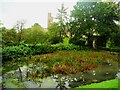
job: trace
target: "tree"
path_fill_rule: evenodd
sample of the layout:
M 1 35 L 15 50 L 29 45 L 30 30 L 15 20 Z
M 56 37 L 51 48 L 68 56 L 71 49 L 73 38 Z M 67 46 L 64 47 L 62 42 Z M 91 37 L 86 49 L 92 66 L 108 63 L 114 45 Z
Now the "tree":
M 23 28 L 25 25 L 25 20 L 20 20 L 22 21 L 17 21 L 17 24 L 15 26 L 17 34 L 18 43 L 20 43 L 22 41 L 23 37 L 22 34 L 23 36 L 23 32 L 24 28 Z
M 109 46 L 119 46 L 120 48 L 120 38 L 119 40 L 120 36 L 120 25 L 118 26 L 119 30 L 118 28 L 117 32 L 113 32 L 112 31 L 110 40 L 111 42 L 110 41 L 111 45 Z
M 25 30 L 24 31 L 24 41 L 29 44 L 33 44 L 31 45 L 34 46 L 38 44 L 39 43 L 44 43 L 46 40 L 46 34 L 43 28 L 37 23 L 35 23 L 32 27 Z
M 60 37 L 61 37 L 59 33 L 60 33 L 61 30 L 59 29 L 61 29 L 59 25 L 57 25 L 59 24 L 54 22 L 52 23 L 48 26 L 48 36 L 49 36 L 48 40 L 51 44 L 55 44 L 63 41 L 59 41 L 61 40 Z
M 74 32 L 74 38 L 75 36 L 78 37 L 79 35 L 80 39 L 84 34 L 87 38 L 88 44 L 91 45 L 90 42 L 94 40 L 96 38 L 92 38 L 94 33 L 95 34 L 98 33 L 100 35 L 102 42 L 100 42 L 102 46 L 105 46 L 108 39 L 111 38 L 111 32 L 115 32 L 117 31 L 116 28 L 117 26 L 115 22 L 113 21 L 117 21 L 119 20 L 118 9 L 118 4 L 117 4 L 113 2 L 76 2 L 78 3 L 74 6 L 74 10 L 72 12 L 71 16 L 74 18 L 72 22 L 73 25 L 71 26 L 74 26 L 74 30 L 72 27 L 72 32 Z M 99 40 L 101 39 L 99 38 L 98 38 Z
M 2 41 L 2 30 L 1 26 L 3 25 L 0 19 L 0 44 Z
M 6 45 L 13 45 L 11 44 L 16 43 L 16 38 L 17 34 L 15 29 L 14 28 L 10 29 L 6 29 L 5 27 L 0 28 L 2 29 L 2 42 L 3 46 Z
M 66 10 L 68 9 L 64 7 L 64 4 L 62 4 L 60 9 L 58 9 L 58 16 L 57 17 L 60 28 L 59 35 L 60 33 L 60 38 L 61 40 L 59 41 L 62 41 L 62 39 L 66 33 L 65 28 L 66 30 L 67 15 L 68 17 Z
M 90 38 L 92 34 L 93 36 L 94 30 L 94 21 L 95 21 L 92 15 L 94 11 L 96 4 L 96 2 L 76 2 L 78 3 L 74 6 L 74 10 L 72 11 L 71 15 L 73 18 L 74 19 L 70 22 L 72 27 L 70 28 L 70 32 L 74 34 L 74 36 L 72 38 L 76 40 L 78 40 L 79 43 L 80 37 L 81 39 L 84 34 L 87 38 L 88 45 L 91 45 L 91 38 Z
M 115 22 L 115 21 L 119 21 L 119 15 L 118 8 L 118 4 L 117 4 L 113 2 L 101 2 L 97 4 L 96 8 L 97 14 L 94 14 L 94 16 L 96 19 L 96 23 L 97 23 L 96 27 L 96 31 L 101 35 L 102 39 L 100 40 L 103 40 L 103 46 L 106 46 L 107 41 L 110 40 L 111 40 L 113 34 L 111 33 L 116 33 L 118 30 L 118 26 Z M 99 8 L 100 7 L 102 8 Z

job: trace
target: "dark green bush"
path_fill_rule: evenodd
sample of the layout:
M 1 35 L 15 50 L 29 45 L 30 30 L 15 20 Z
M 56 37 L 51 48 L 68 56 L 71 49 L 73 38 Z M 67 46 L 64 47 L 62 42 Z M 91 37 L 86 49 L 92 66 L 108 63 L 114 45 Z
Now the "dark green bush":
M 72 44 L 66 44 L 68 45 L 61 43 L 60 44 L 56 44 L 51 46 L 52 45 L 41 45 L 33 47 L 33 49 L 31 46 L 32 51 L 34 55 L 37 54 L 42 54 L 49 53 L 53 53 L 54 51 L 67 50 L 77 50 L 86 49 L 81 46 L 77 46 Z
M 70 38 L 69 43 L 71 44 L 83 46 L 85 45 L 85 41 L 78 39 L 80 38 L 72 37 L 74 38 Z
M 26 56 L 31 54 L 31 49 L 29 47 L 22 45 L 18 45 L 20 46 L 12 46 L 4 47 L 2 50 L 3 63 L 5 61 L 6 61 L 10 60 L 15 59 Z
M 82 46 L 78 46 L 71 44 L 66 44 L 60 43 L 62 44 L 57 44 L 50 46 L 52 45 L 45 44 L 37 46 L 31 47 L 33 46 L 29 46 L 29 47 L 25 45 L 13 46 L 4 47 L 2 52 L 3 58 L 3 62 L 6 61 L 16 59 L 27 56 L 28 55 L 34 55 L 39 54 L 37 55 L 41 54 L 52 53 L 55 51 L 66 50 L 84 50 L 89 48 L 87 48 Z
M 51 45 L 40 45 L 38 46 L 33 47 L 35 48 L 31 48 L 34 55 L 36 54 L 40 54 L 51 53 L 55 50 L 54 49 Z
M 120 48 L 119 47 L 115 48 L 110 48 L 102 47 L 99 49 L 104 50 L 114 52 L 120 52 Z
M 64 41 L 63 40 L 63 39 L 58 36 L 56 36 L 51 38 L 50 37 L 49 42 L 52 44 L 56 44 Z
M 82 47 L 71 44 L 64 44 L 60 43 L 62 44 L 58 44 L 54 46 L 53 46 L 55 50 L 81 50 L 81 48 Z

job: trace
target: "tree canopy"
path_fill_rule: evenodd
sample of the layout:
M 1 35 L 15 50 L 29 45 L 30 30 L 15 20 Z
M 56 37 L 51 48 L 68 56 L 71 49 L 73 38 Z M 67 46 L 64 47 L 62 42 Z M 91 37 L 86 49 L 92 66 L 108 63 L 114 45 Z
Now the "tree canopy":
M 32 27 L 25 30 L 24 33 L 24 38 L 25 42 L 33 45 L 34 46 L 39 43 L 41 43 L 45 42 L 46 37 L 44 29 L 37 23 L 35 23 Z
M 119 28 L 118 29 L 118 25 L 116 25 L 115 21 L 119 21 L 119 17 L 118 6 L 119 8 L 118 4 L 117 4 L 113 2 L 77 2 L 77 3 L 74 7 L 74 9 L 71 14 L 71 15 L 73 18 L 74 19 L 70 22 L 72 23 L 74 27 L 72 27 L 71 32 L 74 33 L 75 36 L 80 37 L 83 35 L 86 35 L 88 39 L 88 43 L 89 41 L 90 36 L 93 36 L 94 33 L 98 33 L 102 38 L 102 35 L 104 39 L 103 43 L 107 44 L 106 43 L 109 38 L 111 38 L 112 33 L 116 33 L 117 32 Z

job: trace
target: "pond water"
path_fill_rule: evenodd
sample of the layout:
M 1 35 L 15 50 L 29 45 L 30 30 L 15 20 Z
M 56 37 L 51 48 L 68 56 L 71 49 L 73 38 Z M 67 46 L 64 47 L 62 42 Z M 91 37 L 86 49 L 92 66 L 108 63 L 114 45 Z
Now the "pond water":
M 18 82 L 20 82 L 24 83 L 25 86 L 22 88 L 72 88 L 87 84 L 99 82 L 112 79 L 116 78 L 120 78 L 120 69 L 118 67 L 118 63 L 116 62 L 110 62 L 112 63 L 108 62 L 110 63 L 104 63 L 97 68 L 93 70 L 91 70 L 85 73 L 81 73 L 68 75 L 53 75 L 46 77 L 43 78 L 44 74 L 43 76 L 44 73 L 42 73 L 44 70 L 44 66 L 37 66 L 29 67 L 29 68 L 26 66 L 21 67 L 14 71 L 11 71 L 3 75 L 3 83 L 5 83 L 7 80 L 8 79 L 12 78 L 13 79 L 17 78 L 18 80 Z M 38 77 L 35 77 L 34 72 L 36 69 L 39 70 L 39 75 L 36 76 Z M 4 88 L 10 88 L 8 87 L 4 84 Z M 31 76 L 30 72 L 34 74 Z

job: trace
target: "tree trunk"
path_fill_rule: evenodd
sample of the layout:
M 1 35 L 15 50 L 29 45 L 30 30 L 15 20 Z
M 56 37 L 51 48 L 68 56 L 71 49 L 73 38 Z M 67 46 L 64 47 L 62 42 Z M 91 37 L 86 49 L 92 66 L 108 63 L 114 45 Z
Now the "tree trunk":
M 60 30 L 60 42 L 62 42 L 62 34 Z
M 20 73 L 19 77 L 19 81 L 22 82 L 22 72 L 20 68 L 21 67 L 18 68 Z
M 88 37 L 86 42 L 85 45 L 92 47 L 91 35 L 89 34 L 86 36 Z
M 92 44 L 94 49 L 96 49 L 96 41 L 94 39 Z

